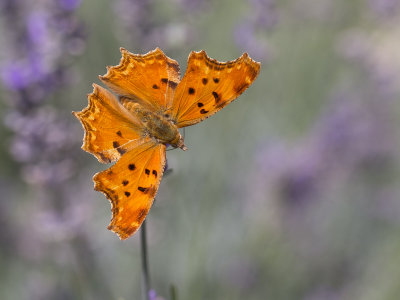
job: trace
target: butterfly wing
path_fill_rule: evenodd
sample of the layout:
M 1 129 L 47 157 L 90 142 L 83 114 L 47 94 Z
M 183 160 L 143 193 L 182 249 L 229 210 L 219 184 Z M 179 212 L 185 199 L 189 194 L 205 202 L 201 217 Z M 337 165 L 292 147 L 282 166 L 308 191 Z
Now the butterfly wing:
M 133 146 L 132 144 L 142 138 L 141 129 L 142 127 L 139 121 L 127 110 L 122 106 L 114 95 L 105 89 L 93 83 L 94 91 L 88 95 L 88 106 L 80 112 L 72 112 L 81 122 L 85 130 L 82 149 L 94 155 L 101 163 L 108 163 L 116 160 L 122 156 L 127 150 Z
M 124 154 L 118 162 L 110 168 L 95 175 L 93 179 L 95 183 L 95 189 L 104 193 L 111 202 L 113 216 L 108 228 L 119 235 L 120 239 L 126 239 L 137 231 L 145 218 L 152 204 L 160 183 L 163 174 L 165 163 L 165 145 L 161 144 L 156 144 L 153 140 L 149 139 Z
M 108 70 L 106 74 L 100 78 L 109 88 L 119 95 L 130 98 L 155 111 L 159 111 L 165 109 L 168 103 L 170 103 L 180 79 L 180 72 L 178 63 L 174 60 L 169 58 L 158 48 L 143 55 L 133 54 L 126 50 L 121 48 L 122 57 L 119 65 L 107 68 Z
M 172 108 L 172 117 L 176 122 L 178 127 L 183 127 L 192 125 L 201 121 L 215 113 L 227 105 L 235 99 L 249 87 L 256 78 L 260 69 L 260 63 L 254 61 L 245 53 L 239 58 L 233 61 L 222 63 L 208 57 L 204 50 L 199 52 L 191 52 L 188 61 L 187 70 L 175 93 Z

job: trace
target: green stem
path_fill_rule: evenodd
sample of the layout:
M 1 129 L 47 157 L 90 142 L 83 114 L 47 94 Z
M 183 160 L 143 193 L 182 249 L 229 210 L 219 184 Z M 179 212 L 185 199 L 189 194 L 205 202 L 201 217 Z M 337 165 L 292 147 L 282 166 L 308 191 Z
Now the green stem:
M 148 267 L 148 256 L 147 251 L 146 230 L 146 220 L 144 220 L 141 227 L 141 234 L 140 232 L 141 239 L 141 250 L 142 272 L 142 296 L 143 300 L 149 300 L 150 282 L 149 272 Z
M 177 300 L 178 298 L 177 299 L 177 294 L 176 287 L 173 285 L 171 285 L 170 288 L 170 299 L 173 300 Z

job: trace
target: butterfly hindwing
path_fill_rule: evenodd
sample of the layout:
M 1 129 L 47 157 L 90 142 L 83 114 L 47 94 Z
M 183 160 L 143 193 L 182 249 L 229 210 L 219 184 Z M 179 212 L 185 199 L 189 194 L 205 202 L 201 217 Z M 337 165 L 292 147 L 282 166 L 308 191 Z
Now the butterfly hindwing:
M 132 142 L 141 138 L 141 124 L 131 113 L 124 108 L 113 94 L 98 85 L 94 84 L 94 89 L 92 93 L 88 95 L 88 106 L 80 112 L 74 112 L 74 114 L 81 122 L 84 128 L 85 132 L 82 149 L 94 155 L 101 163 L 108 163 L 116 160 L 127 151 Z
M 178 63 L 174 60 L 168 57 L 158 48 L 143 55 L 137 54 L 133 54 L 126 50 L 121 48 L 122 57 L 119 65 L 108 68 L 107 73 L 99 78 L 112 90 L 119 95 L 127 97 L 139 102 L 143 105 L 156 111 L 159 111 L 166 108 L 167 104 L 171 102 L 177 86 L 180 80 L 180 72 Z
M 197 123 L 217 112 L 235 99 L 249 87 L 256 78 L 259 72 L 260 64 L 252 60 L 246 53 L 236 60 L 222 63 L 208 57 L 204 50 L 199 52 L 192 52 L 189 56 L 187 70 L 176 90 L 173 101 L 172 109 L 172 118 L 175 120 L 178 127 L 183 127 L 192 125 Z
M 110 201 L 112 205 L 112 220 L 107 228 L 118 234 L 121 239 L 125 239 L 135 233 L 142 223 L 150 209 L 157 191 L 163 174 L 165 163 L 165 145 L 161 144 L 157 144 L 151 139 L 144 139 L 142 144 L 139 145 L 123 155 L 117 163 L 108 169 L 96 174 L 93 179 L 95 183 L 95 189 L 104 193 Z

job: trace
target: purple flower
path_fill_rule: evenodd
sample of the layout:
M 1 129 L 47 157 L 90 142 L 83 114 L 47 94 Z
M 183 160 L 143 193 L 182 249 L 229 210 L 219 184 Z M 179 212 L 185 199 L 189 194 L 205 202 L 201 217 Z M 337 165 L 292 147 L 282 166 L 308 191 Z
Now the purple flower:
M 359 95 L 349 92 L 343 93 L 333 99 L 325 111 L 317 121 L 314 128 L 308 137 L 304 138 L 304 142 L 296 147 L 283 147 L 278 145 L 262 152 L 258 156 L 259 167 L 263 185 L 267 185 L 267 189 L 273 189 L 278 192 L 278 197 L 291 208 L 306 204 L 315 199 L 333 182 L 361 173 L 365 173 L 369 168 L 378 172 L 380 167 L 384 169 L 395 159 L 395 140 L 390 106 L 390 102 L 381 102 L 378 96 L 369 94 L 370 99 L 364 94 Z
M 71 11 L 78 9 L 80 5 L 82 0 L 58 0 L 62 8 L 66 10 Z
M 336 300 L 343 299 L 340 292 L 330 289 L 324 287 L 320 287 L 314 291 L 309 295 L 308 295 L 303 299 L 308 300 Z
M 1 78 L 5 87 L 9 90 L 10 102 L 14 105 L 5 118 L 5 123 L 14 133 L 14 137 L 11 142 L 10 151 L 15 160 L 21 164 L 22 177 L 30 184 L 44 186 L 64 182 L 74 174 L 74 165 L 71 155 L 63 156 L 79 143 L 76 137 L 78 125 L 70 123 L 67 119 L 54 109 L 41 107 L 42 103 L 57 89 L 66 85 L 66 78 L 69 71 L 66 67 L 66 61 L 72 53 L 64 52 L 71 40 L 83 39 L 82 27 L 75 17 L 68 11 L 61 7 L 50 5 L 46 5 L 46 1 L 28 9 L 24 7 L 24 2 L 15 1 L 8 9 L 8 14 L 3 15 L 5 19 L 13 20 L 13 29 L 10 33 L 9 42 L 1 46 L 8 50 L 1 64 Z
M 152 291 L 151 289 L 148 293 L 149 300 L 163 300 L 165 299 L 157 295 L 156 291 L 152 289 Z
M 33 44 L 40 45 L 49 42 L 45 39 L 47 38 L 49 33 L 48 32 L 47 15 L 42 11 L 33 11 L 27 18 L 27 30 L 28 36 L 30 40 Z
M 368 2 L 371 9 L 377 16 L 383 17 L 387 18 L 388 17 L 394 16 L 400 12 L 400 2 L 397 0 L 369 0 Z
M 374 93 L 383 101 L 394 99 L 399 91 L 400 81 L 400 46 L 397 37 L 400 33 L 398 26 L 388 26 L 383 28 L 378 28 L 371 32 L 358 29 L 353 29 L 346 31 L 339 36 L 337 47 L 338 53 L 347 61 L 356 65 L 363 73 L 366 80 L 370 81 L 374 88 Z
M 72 15 L 72 11 L 66 10 L 61 6 L 47 5 L 45 1 L 27 9 L 22 9 L 24 2 L 15 1 L 12 5 L 5 5 L 3 19 L 5 26 L 13 24 L 12 30 L 8 31 L 8 42 L 2 45 L 5 54 L 0 62 L 0 68 L 1 78 L 5 87 L 13 92 L 14 101 L 19 108 L 35 106 L 41 102 L 56 89 L 64 84 L 69 71 L 66 67 L 70 57 L 81 53 L 84 46 L 84 33 L 81 23 Z
M 278 20 L 278 16 L 276 12 L 276 0 L 249 0 L 252 11 L 255 15 L 254 19 L 254 24 L 259 28 L 269 30 L 275 26 Z
M 206 9 L 206 7 L 210 5 L 210 0 L 179 0 L 184 9 L 187 13 L 200 12 Z
M 265 61 L 269 57 L 271 50 L 266 40 L 259 39 L 256 34 L 255 25 L 252 23 L 246 23 L 244 22 L 236 27 L 234 33 L 234 38 L 237 45 L 239 45 L 242 50 L 248 52 L 250 56 L 257 60 L 261 61 Z
M 266 60 L 269 56 L 271 51 L 266 39 L 267 32 L 273 28 L 277 22 L 278 16 L 275 9 L 276 4 L 274 0 L 250 0 L 250 5 L 249 16 L 235 27 L 234 34 L 234 38 L 237 45 L 244 51 L 249 52 L 250 55 L 256 59 L 262 61 Z
M 27 259 L 47 260 L 49 245 L 57 238 L 63 237 L 74 238 L 85 235 L 82 230 L 85 217 L 77 208 L 87 204 L 81 197 L 84 189 L 73 181 L 77 176 L 77 168 L 76 164 L 80 142 L 79 125 L 72 121 L 69 112 L 58 111 L 50 102 L 47 106 L 42 106 L 46 100 L 51 100 L 54 91 L 67 85 L 66 75 L 69 71 L 67 67 L 73 53 L 69 51 L 68 45 L 73 41 L 80 40 L 84 44 L 84 33 L 82 33 L 82 24 L 73 14 L 73 10 L 57 6 L 51 0 L 38 2 L 33 5 L 28 1 L 3 1 L 1 7 L 1 21 L 12 28 L 5 32 L 1 46 L 3 55 L 0 62 L 1 79 L 7 91 L 9 108 L 5 115 L 4 122 L 12 134 L 9 151 L 21 173 L 21 177 L 28 185 L 30 202 L 28 207 L 30 217 L 13 226 L 19 227 L 17 255 Z M 76 193 L 72 197 L 66 187 L 73 186 Z
M 27 87 L 30 83 L 30 74 L 29 70 L 21 64 L 15 63 L 9 63 L 9 64 L 3 67 L 1 71 L 1 78 L 5 87 L 9 89 L 14 91 L 23 89 Z
M 131 47 L 139 51 L 138 44 L 141 52 L 145 49 L 149 50 L 158 47 L 169 50 L 177 50 L 189 43 L 193 43 L 196 39 L 196 31 L 187 19 L 179 18 L 179 14 L 171 18 L 167 17 L 161 18 L 157 12 L 157 2 L 153 1 L 119 0 L 115 2 L 115 14 L 117 15 L 123 30 L 118 32 L 125 43 L 127 41 L 134 45 Z M 207 8 L 206 1 L 190 1 L 182 0 L 182 7 L 187 11 L 181 15 L 185 16 L 189 13 L 194 14 L 198 12 L 202 12 Z M 180 2 L 176 3 L 171 2 L 170 5 L 176 5 L 178 10 Z
M 151 289 L 148 293 L 149 300 L 156 300 L 157 295 L 156 291 L 152 289 L 152 291 Z

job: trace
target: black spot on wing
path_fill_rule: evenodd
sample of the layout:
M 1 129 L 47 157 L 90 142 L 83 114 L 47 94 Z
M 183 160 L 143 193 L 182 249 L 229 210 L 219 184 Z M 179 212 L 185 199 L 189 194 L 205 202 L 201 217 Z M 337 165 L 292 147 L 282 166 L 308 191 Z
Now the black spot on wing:
M 147 175 L 151 174 L 150 173 L 150 170 L 149 169 L 145 169 L 146 176 Z
M 221 99 L 218 93 L 214 91 L 213 90 L 212 94 L 214 97 L 216 103 L 218 103 Z
M 209 112 L 208 111 L 204 109 L 201 109 L 200 112 L 201 114 L 205 114 Z
M 202 81 L 203 85 L 206 85 L 208 83 L 208 79 L 207 78 L 203 78 Z
M 135 164 L 129 164 L 128 166 L 129 170 L 133 171 L 133 170 L 137 169 L 136 168 Z
M 128 180 L 123 180 L 122 183 L 125 187 L 129 182 Z
M 104 161 L 109 163 L 112 161 L 110 159 L 105 156 L 102 152 L 101 152 L 97 154 L 101 157 L 102 161 Z
M 113 142 L 113 146 L 122 156 L 126 151 L 127 150 L 120 148 L 120 144 L 116 141 Z
M 178 83 L 173 81 L 168 80 L 168 78 L 161 78 L 161 82 L 167 84 L 173 89 L 175 89 L 177 87 Z
M 168 85 L 173 89 L 175 89 L 177 87 L 178 83 L 173 81 L 168 81 Z
M 144 193 L 147 193 L 149 189 L 144 187 L 139 186 L 138 189 L 140 191 Z
M 126 151 L 126 150 L 120 147 L 118 148 L 116 148 L 118 152 L 122 155 L 127 152 Z
M 168 67 L 169 67 L 173 68 L 176 73 L 179 73 L 180 72 L 179 65 L 177 63 L 173 62 L 171 62 L 167 61 L 167 63 Z

